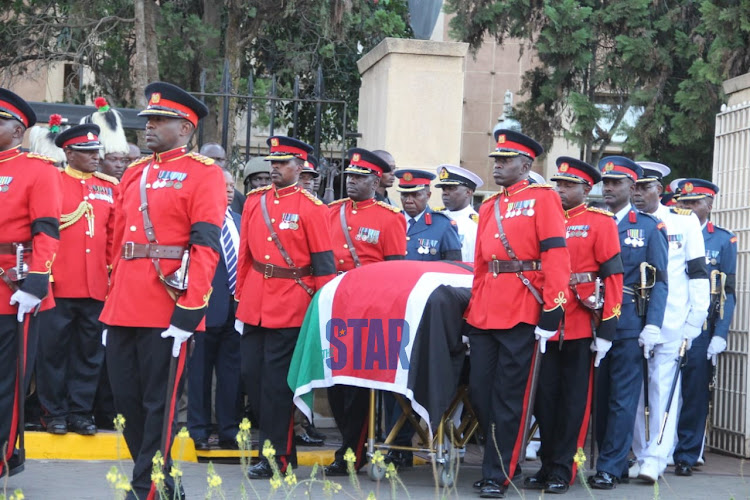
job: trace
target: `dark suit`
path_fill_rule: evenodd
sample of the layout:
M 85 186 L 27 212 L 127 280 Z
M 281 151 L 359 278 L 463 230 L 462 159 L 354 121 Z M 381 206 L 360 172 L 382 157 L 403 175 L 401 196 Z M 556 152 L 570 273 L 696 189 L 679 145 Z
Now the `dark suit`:
M 188 365 L 188 414 L 187 421 L 190 434 L 193 439 L 208 439 L 211 433 L 211 393 L 213 372 L 216 371 L 216 390 L 215 411 L 220 441 L 235 442 L 241 414 L 240 393 L 240 335 L 234 330 L 235 312 L 234 298 L 229 290 L 227 264 L 222 250 L 212 283 L 213 291 L 209 301 L 206 317 L 206 332 L 196 332 L 194 349 Z M 238 231 L 241 225 L 240 214 L 230 212 Z
M 230 206 L 230 209 L 241 216 L 244 206 L 246 200 L 246 196 L 241 192 L 235 188 L 233 200 Z

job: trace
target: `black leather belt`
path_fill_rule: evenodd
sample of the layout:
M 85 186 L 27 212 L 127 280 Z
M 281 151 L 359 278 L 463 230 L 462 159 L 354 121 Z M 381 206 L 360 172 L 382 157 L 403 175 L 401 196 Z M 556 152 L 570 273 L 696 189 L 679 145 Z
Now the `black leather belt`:
M 32 244 L 31 240 L 26 242 L 12 243 L 0 243 L 0 254 L 7 255 L 16 255 L 18 245 L 22 245 L 24 248 L 24 252 L 32 252 Z
M 493 274 L 510 273 L 515 273 L 525 271 L 537 271 L 542 269 L 541 260 L 512 260 L 508 261 L 502 260 L 493 260 L 488 263 L 488 272 Z
M 284 267 L 271 264 L 264 264 L 253 259 L 253 268 L 264 275 L 265 279 L 272 278 L 295 279 L 312 275 L 312 266 L 300 267 Z
M 147 244 L 139 244 L 132 242 L 126 242 L 122 247 L 121 254 L 121 258 L 125 260 L 144 258 L 174 259 L 181 260 L 186 247 L 178 246 Z
M 591 283 L 595 281 L 598 277 L 597 273 L 593 272 L 584 272 L 580 273 L 571 273 L 569 284 L 569 286 L 574 286 L 578 284 L 585 283 Z

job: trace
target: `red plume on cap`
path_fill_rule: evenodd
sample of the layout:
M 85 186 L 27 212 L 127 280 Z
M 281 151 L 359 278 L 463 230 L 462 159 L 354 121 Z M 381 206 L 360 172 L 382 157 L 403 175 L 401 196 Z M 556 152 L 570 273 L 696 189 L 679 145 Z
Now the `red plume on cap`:
M 106 99 L 105 98 L 100 96 L 95 99 L 94 103 L 99 112 L 104 112 L 109 111 L 110 107 Z
M 59 114 L 52 114 L 49 118 L 48 123 L 50 132 L 56 133 L 60 133 L 60 126 L 62 123 L 62 116 Z

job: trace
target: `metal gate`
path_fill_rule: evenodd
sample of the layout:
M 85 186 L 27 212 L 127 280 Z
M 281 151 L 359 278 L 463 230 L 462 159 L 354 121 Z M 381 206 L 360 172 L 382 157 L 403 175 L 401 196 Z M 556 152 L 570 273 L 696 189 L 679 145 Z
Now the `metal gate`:
M 750 103 L 744 103 L 731 107 L 724 107 L 716 119 L 713 167 L 713 180 L 721 189 L 714 204 L 712 217 L 716 223 L 733 231 L 738 237 L 738 252 L 736 293 L 737 305 L 729 334 L 727 351 L 719 359 L 712 417 L 713 428 L 708 438 L 708 445 L 713 449 L 743 457 L 750 457 L 750 413 L 748 409 L 748 384 L 750 380 L 748 365 L 750 358 L 750 132 Z

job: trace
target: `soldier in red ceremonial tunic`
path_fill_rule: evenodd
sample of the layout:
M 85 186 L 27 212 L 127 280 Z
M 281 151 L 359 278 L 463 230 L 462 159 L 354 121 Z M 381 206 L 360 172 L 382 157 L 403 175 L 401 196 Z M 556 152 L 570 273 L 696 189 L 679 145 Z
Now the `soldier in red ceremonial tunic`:
M 0 283 L 0 446 L 4 450 L 11 476 L 24 469 L 24 455 L 14 451 L 19 428 L 24 423 L 19 421 L 18 375 L 23 377 L 31 372 L 38 326 L 33 315 L 36 311 L 51 309 L 54 305 L 49 283 L 49 274 L 59 244 L 60 188 L 59 172 L 54 168 L 54 160 L 29 153 L 23 153 L 20 148 L 26 129 L 36 123 L 36 116 L 28 104 L 13 92 L 0 88 L 0 199 L 3 209 L 0 213 L 0 273 L 3 283 Z M 18 340 L 19 322 L 23 333 L 23 352 L 19 352 Z M 4 461 L 0 461 L 0 477 L 8 474 Z M 18 269 L 18 255 L 22 255 L 22 269 Z
M 238 302 L 236 329 L 243 336 L 241 341 L 242 375 L 251 408 L 258 421 L 261 443 L 268 439 L 275 449 L 278 465 L 284 472 L 289 464 L 296 465 L 293 430 L 293 394 L 287 382 L 287 375 L 301 325 L 314 293 L 335 275 L 327 207 L 298 184 L 299 176 L 312 147 L 298 140 L 283 136 L 269 137 L 269 141 L 272 185 L 250 191 L 243 212 L 235 298 Z M 265 458 L 247 471 L 250 478 L 270 478 L 273 474 L 271 466 Z
M 199 119 L 209 113 L 205 105 L 177 86 L 156 81 L 145 88 L 149 106 L 139 114 L 148 117 L 145 134 L 146 144 L 155 153 L 132 164 L 123 175 L 116 207 L 114 248 L 119 257 L 115 259 L 108 296 L 100 320 L 109 327 L 106 336 L 107 366 L 117 411 L 126 417 L 124 436 L 134 461 L 132 487 L 138 498 L 153 498 L 156 491 L 151 481 L 152 457 L 160 449 L 165 458 L 165 479 L 168 496 L 172 497 L 173 486 L 168 455 L 174 430 L 175 407 L 186 356 L 186 341 L 197 330 L 204 331 L 204 318 L 220 250 L 220 231 L 227 203 L 224 178 L 221 170 L 211 159 L 189 152 L 186 147 Z M 167 436 L 162 436 L 166 405 L 170 414 Z M 174 378 L 170 380 L 170 357 L 178 358 Z M 165 402 L 165 393 L 173 385 L 173 389 Z
M 471 358 L 470 391 L 487 442 L 482 467 L 482 479 L 474 484 L 484 498 L 502 498 L 515 471 L 524 440 L 523 436 L 531 389 L 530 371 L 534 356 L 545 352 L 547 340 L 555 334 L 562 318 L 569 293 L 570 265 L 565 239 L 565 224 L 559 197 L 548 184 L 530 184 L 527 177 L 533 161 L 544 150 L 536 141 L 518 132 L 500 129 L 495 132 L 496 150 L 489 155 L 495 158 L 494 180 L 502 189 L 481 205 L 475 255 L 475 268 L 471 299 L 466 312 L 466 319 L 470 326 Z M 539 342 L 537 353 L 535 335 Z
M 348 151 L 350 162 L 345 171 L 347 178 L 346 186 L 348 197 L 331 203 L 329 213 L 336 267 L 340 273 L 368 264 L 390 260 L 404 260 L 406 252 L 406 223 L 400 209 L 375 199 L 376 190 L 384 173 L 391 171 L 389 164 L 379 156 L 365 149 L 355 148 Z M 337 385 L 329 388 L 328 393 L 332 411 L 338 427 L 342 434 L 343 444 L 336 450 L 334 462 L 325 468 L 326 475 L 347 475 L 347 464 L 343 456 L 349 448 L 356 455 L 355 470 L 364 466 L 364 451 L 369 403 L 369 389 Z
M 62 189 L 62 204 L 60 247 L 52 269 L 54 293 L 57 307 L 41 320 L 44 335 L 40 338 L 37 368 L 37 381 L 40 402 L 46 413 L 45 419 L 47 431 L 54 434 L 64 434 L 70 429 L 82 435 L 95 434 L 97 430 L 92 420 L 93 404 L 104 355 L 101 339 L 102 328 L 99 318 L 107 292 L 109 267 L 112 261 L 112 249 L 114 225 L 114 203 L 116 198 L 118 181 L 113 177 L 98 172 L 100 150 L 102 146 L 98 138 L 99 129 L 98 125 L 77 125 L 59 134 L 54 141 L 66 154 L 68 164 L 60 174 Z
M 575 158 L 561 157 L 557 160 L 558 172 L 551 179 L 557 182 L 556 190 L 560 196 L 565 215 L 567 245 L 573 272 L 570 277 L 570 296 L 566 306 L 564 319 L 541 361 L 538 390 L 536 396 L 534 413 L 539 425 L 542 444 L 541 455 L 542 467 L 536 474 L 525 479 L 524 488 L 544 490 L 548 493 L 565 493 L 574 480 L 576 471 L 573 461 L 576 450 L 584 445 L 588 426 L 592 384 L 592 351 L 597 352 L 593 366 L 597 367 L 612 345 L 621 307 L 623 284 L 623 270 L 618 232 L 612 213 L 600 209 L 587 207 L 585 200 L 593 185 L 601 181 L 600 170 Z M 600 323 L 592 336 L 592 328 L 600 318 Z

